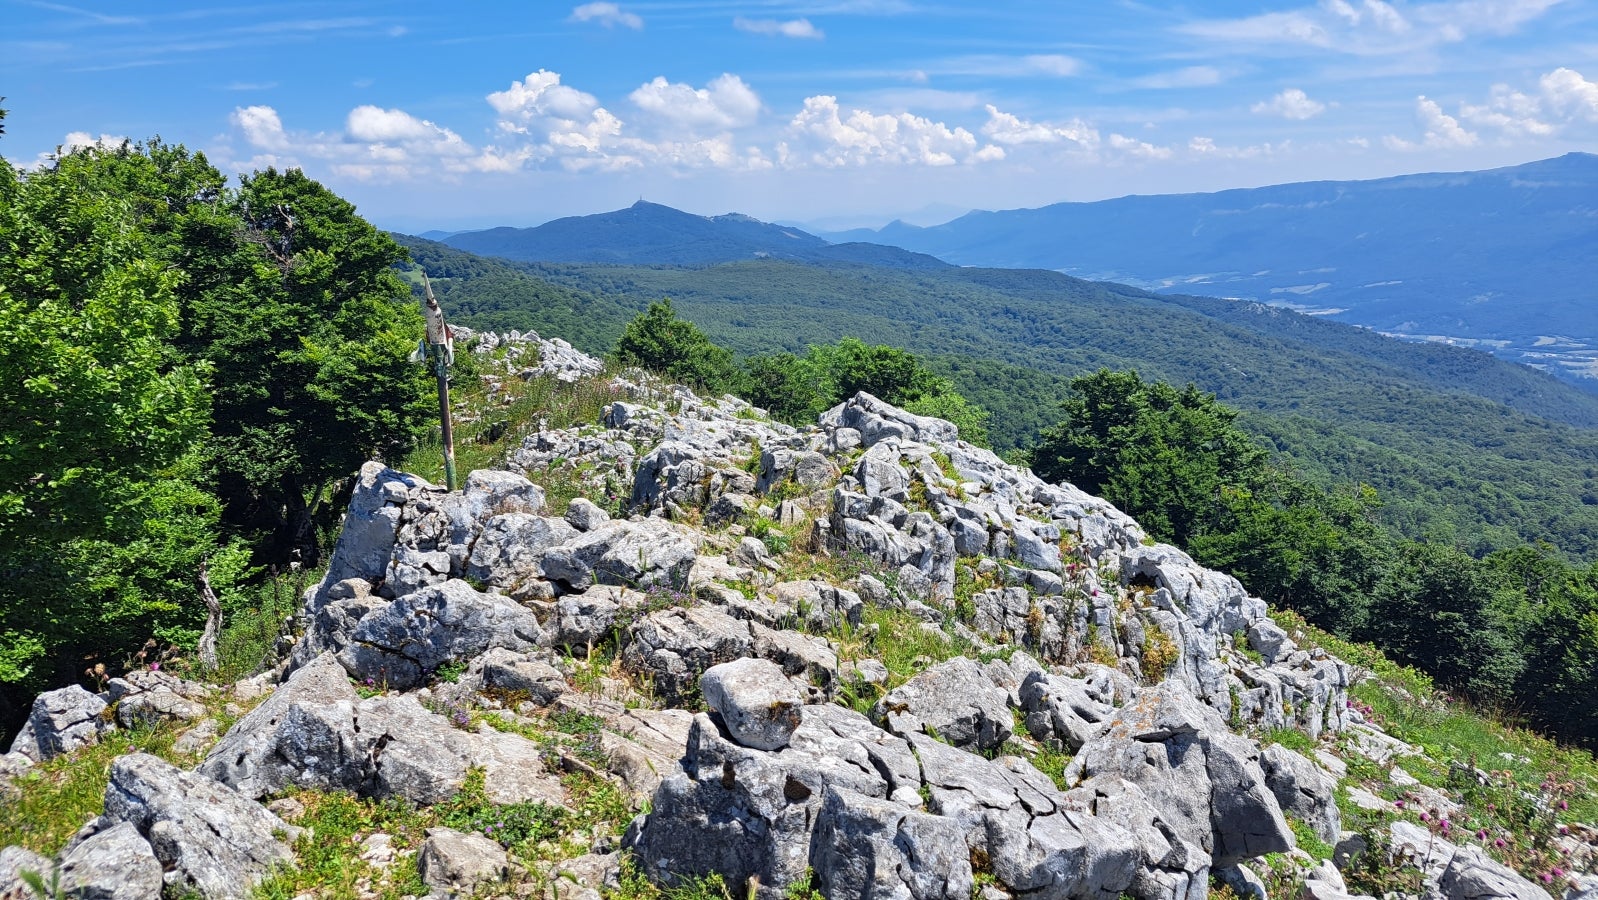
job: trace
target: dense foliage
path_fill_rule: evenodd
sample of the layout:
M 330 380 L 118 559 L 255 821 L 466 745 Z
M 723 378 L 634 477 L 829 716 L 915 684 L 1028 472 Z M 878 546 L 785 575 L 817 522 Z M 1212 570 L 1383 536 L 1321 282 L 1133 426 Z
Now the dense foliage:
M 1145 382 L 1135 373 L 1102 371 L 1072 381 L 1074 395 L 1061 404 L 1064 417 L 1033 450 L 1034 467 L 1046 477 L 1065 479 L 1107 498 L 1131 514 L 1157 539 L 1184 544 L 1200 563 L 1237 575 L 1251 591 L 1344 637 L 1373 643 L 1394 658 L 1429 672 L 1439 681 L 1493 706 L 1516 709 L 1552 734 L 1598 746 L 1598 666 L 1598 566 L 1577 568 L 1544 551 L 1525 546 L 1477 558 L 1444 543 L 1407 540 L 1376 524 L 1377 493 L 1365 486 L 1326 491 L 1271 463 L 1265 450 L 1237 425 L 1238 413 L 1195 389 Z
M 738 393 L 779 420 L 792 424 L 813 423 L 818 415 L 863 390 L 920 415 L 936 416 L 955 423 L 963 440 L 987 447 L 987 412 L 961 395 L 949 379 L 934 372 L 912 353 L 885 345 L 870 345 L 849 336 L 830 346 L 810 346 L 802 356 L 786 352 L 750 357 L 739 364 L 728 350 L 715 344 L 693 323 L 676 317 L 670 298 L 655 302 L 626 325 L 612 356 L 622 365 L 636 365 L 712 393 Z
M 9 550 L 0 567 L 0 700 L 10 701 L 99 661 L 114 669 L 147 638 L 190 644 L 206 611 L 199 597 L 202 567 L 226 606 L 237 606 L 254 565 L 315 557 L 311 509 L 328 487 L 375 453 L 391 453 L 409 442 L 427 405 L 423 375 L 405 359 L 421 333 L 420 316 L 392 266 L 405 252 L 357 216 L 353 207 L 298 171 L 254 173 L 234 188 L 201 155 L 157 141 L 77 150 L 25 174 L 0 160 L 0 540 Z

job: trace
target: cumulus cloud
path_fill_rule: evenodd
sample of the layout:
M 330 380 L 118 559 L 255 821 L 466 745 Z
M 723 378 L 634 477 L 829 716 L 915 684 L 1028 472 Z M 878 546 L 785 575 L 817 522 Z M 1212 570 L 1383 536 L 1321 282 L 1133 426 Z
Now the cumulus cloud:
M 1125 156 L 1144 159 L 1156 159 L 1161 160 L 1168 159 L 1173 155 L 1173 151 L 1167 147 L 1161 147 L 1116 133 L 1109 135 L 1107 146 Z
M 593 22 L 609 28 L 619 26 L 639 31 L 644 25 L 643 19 L 636 14 L 621 10 L 618 4 L 610 2 L 591 2 L 574 7 L 569 20 L 576 22 Z
M 797 151 L 786 143 L 779 147 L 779 159 L 789 164 L 806 162 L 829 167 L 857 166 L 877 163 L 946 166 L 967 162 L 981 162 L 1002 158 L 1002 153 L 979 147 L 975 135 L 963 128 L 946 125 L 907 113 L 878 115 L 866 110 L 854 109 L 844 116 L 835 96 L 819 95 L 806 98 L 803 109 L 789 122 L 789 133 L 800 147 Z
M 258 168 L 268 165 L 284 167 L 304 166 L 308 161 L 323 162 L 333 174 L 365 181 L 402 181 L 492 169 L 479 152 L 454 132 L 400 110 L 366 105 L 355 108 L 347 116 L 343 133 L 294 132 L 286 129 L 278 112 L 270 106 L 257 105 L 236 108 L 229 120 L 253 156 L 233 163 L 240 168 Z
M 1081 119 L 1073 119 L 1066 123 L 1042 123 L 1025 120 L 1015 115 L 1001 111 L 991 103 L 986 106 L 989 118 L 981 129 L 982 134 L 995 144 L 1011 146 L 1030 144 L 1056 144 L 1064 142 L 1086 150 L 1096 149 L 1100 143 L 1100 136 L 1097 130 Z
M 1280 92 L 1270 100 L 1254 104 L 1250 110 L 1256 114 L 1277 116 L 1297 120 L 1307 120 L 1325 111 L 1326 105 L 1312 99 L 1301 89 L 1293 88 Z
M 754 34 L 802 39 L 824 39 L 824 33 L 805 18 L 784 21 L 775 19 L 755 19 L 739 16 L 734 18 L 733 25 L 738 30 Z
M 1598 123 L 1598 84 L 1585 78 L 1580 73 L 1568 68 L 1562 67 L 1542 76 L 1539 83 L 1547 108 L 1554 113 L 1572 119 L 1578 119 Z
M 1417 104 L 1417 120 L 1425 133 L 1422 141 L 1413 142 L 1394 137 L 1387 138 L 1388 146 L 1400 149 L 1473 146 L 1482 135 L 1501 141 L 1545 138 L 1598 122 L 1598 85 L 1573 69 L 1562 67 L 1544 74 L 1534 86 L 1522 91 L 1502 83 L 1493 85 L 1481 103 L 1461 102 L 1457 118 L 1446 115 L 1437 103 L 1422 97 Z
M 1445 113 L 1437 102 L 1420 95 L 1417 99 L 1415 114 L 1416 122 L 1424 134 L 1420 142 L 1413 142 L 1394 136 L 1387 136 L 1384 140 L 1389 148 L 1399 150 L 1437 149 L 1453 149 L 1473 146 L 1478 143 L 1477 135 L 1467 130 L 1454 118 Z
M 628 98 L 654 127 L 644 136 L 606 108 L 594 96 L 562 83 L 560 73 L 541 70 L 486 98 L 498 114 L 504 146 L 489 147 L 484 155 L 502 170 L 551 163 L 571 171 L 611 171 L 651 165 L 691 168 L 757 169 L 770 167 L 772 161 L 757 146 L 740 146 L 731 132 L 755 123 L 762 104 L 757 94 L 736 75 L 723 74 L 701 89 L 658 77 L 634 90 Z
M 685 84 L 674 84 L 659 76 L 631 92 L 630 99 L 638 108 L 668 123 L 694 131 L 705 129 L 720 130 L 746 126 L 754 122 L 761 108 L 761 102 L 757 94 L 736 75 L 723 74 L 699 90 Z

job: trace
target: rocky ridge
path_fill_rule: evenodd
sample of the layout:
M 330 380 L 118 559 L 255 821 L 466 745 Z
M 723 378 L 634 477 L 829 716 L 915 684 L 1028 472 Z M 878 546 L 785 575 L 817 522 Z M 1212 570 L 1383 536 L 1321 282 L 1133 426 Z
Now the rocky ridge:
M 617 839 L 600 833 L 514 858 L 492 835 L 435 826 L 406 861 L 435 895 L 597 896 L 634 871 L 667 886 L 718 874 L 733 890 L 776 899 L 807 887 L 829 897 L 1199 899 L 1217 878 L 1239 893 L 1265 894 L 1262 875 L 1287 867 L 1296 891 L 1324 900 L 1349 896 L 1338 868 L 1296 849 L 1295 830 L 1356 853 L 1336 803 L 1341 761 L 1253 738 L 1286 728 L 1373 754 L 1414 752 L 1364 721 L 1345 693 L 1357 671 L 1322 651 L 1301 648 L 1235 580 L 1156 543 L 1114 506 L 959 441 L 954 427 L 859 394 L 802 430 L 774 422 L 735 397 L 709 399 L 632 374 L 615 379 L 601 422 L 529 435 L 501 470 L 473 471 L 457 493 L 372 462 L 362 469 L 326 577 L 306 594 L 294 646 L 277 668 L 233 688 L 236 698 L 261 701 L 222 734 L 201 724 L 183 736 L 204 757 L 190 772 L 148 755 L 122 756 L 112 767 L 104 811 L 50 861 L 17 847 L 0 851 L 0 897 L 24 896 L 16 871 L 57 867 L 76 896 L 157 897 L 163 889 L 237 898 L 293 857 L 296 790 L 338 791 L 425 807 L 445 803 L 478 778 L 489 802 L 570 811 L 580 804 L 568 775 L 616 786 L 640 813 Z M 136 722 L 201 719 L 209 689 L 156 672 L 136 672 L 98 695 L 76 687 L 44 694 L 0 768 L 0 782 Z M 1427 897 L 1550 897 L 1548 892 L 1481 853 L 1401 821 L 1392 824 L 1388 852 L 1413 859 Z M 565 345 L 517 335 L 510 344 L 563 380 L 599 371 Z M 583 746 L 541 740 L 553 715 L 594 720 Z M 592 489 L 560 511 L 545 508 L 549 477 L 578 478 Z M 1598 878 L 1574 875 L 1567 899 L 1598 897 Z M 606 493 L 620 478 L 631 490 L 612 504 Z M 929 651 L 899 660 L 899 642 Z

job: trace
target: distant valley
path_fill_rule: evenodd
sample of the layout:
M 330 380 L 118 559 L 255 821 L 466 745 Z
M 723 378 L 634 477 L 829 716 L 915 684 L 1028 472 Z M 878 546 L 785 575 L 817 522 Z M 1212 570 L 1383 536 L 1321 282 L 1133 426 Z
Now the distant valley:
M 959 265 L 1052 269 L 1092 280 L 1109 280 L 1164 292 L 1192 293 L 1257 301 L 1372 328 L 1396 336 L 1474 346 L 1598 388 L 1598 156 L 1573 152 L 1562 157 L 1489 171 L 1404 176 L 1371 181 L 1302 183 L 1205 194 L 1142 196 L 994 212 L 973 212 L 942 225 L 920 228 L 903 224 L 824 235 L 834 240 L 879 242 L 929 254 Z

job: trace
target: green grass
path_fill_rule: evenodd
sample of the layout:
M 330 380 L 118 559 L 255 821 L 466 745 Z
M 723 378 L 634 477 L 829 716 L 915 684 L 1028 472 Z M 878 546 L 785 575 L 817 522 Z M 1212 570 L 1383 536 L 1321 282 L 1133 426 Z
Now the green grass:
M 176 731 L 163 728 L 119 731 L 107 735 L 100 743 L 37 765 L 14 781 L 20 795 L 0 802 L 0 847 L 17 845 L 52 857 L 86 821 L 102 812 L 111 763 L 119 756 L 135 752 L 151 753 L 181 766 L 189 763 L 171 750 Z
M 1560 745 L 1532 731 L 1509 724 L 1491 710 L 1478 709 L 1437 689 L 1424 673 L 1389 660 L 1371 645 L 1348 642 L 1308 624 L 1293 612 L 1277 610 L 1271 616 L 1303 646 L 1318 647 L 1371 673 L 1348 691 L 1353 705 L 1390 735 L 1420 748 L 1425 756 L 1400 758 L 1396 763 L 1422 783 L 1445 791 L 1463 803 L 1459 814 L 1447 822 L 1407 801 L 1405 793 L 1389 783 L 1387 770 L 1352 752 L 1342 754 L 1350 769 L 1345 784 L 1358 783 L 1391 800 L 1407 802 L 1394 810 L 1456 843 L 1478 842 L 1488 854 L 1542 885 L 1562 878 L 1561 858 L 1553 841 L 1561 825 L 1598 821 L 1598 763 L 1589 751 Z M 1350 887 L 1376 894 L 1408 885 L 1411 876 L 1367 861 L 1349 877 Z M 1392 814 L 1361 811 L 1340 802 L 1348 820 L 1344 825 L 1370 835 L 1382 831 Z M 1468 772 L 1476 770 L 1486 773 L 1485 785 Z

